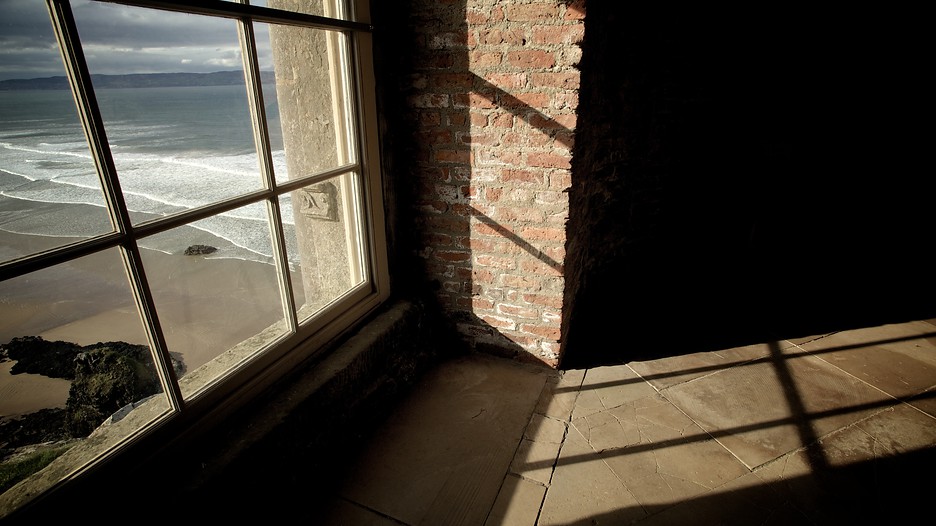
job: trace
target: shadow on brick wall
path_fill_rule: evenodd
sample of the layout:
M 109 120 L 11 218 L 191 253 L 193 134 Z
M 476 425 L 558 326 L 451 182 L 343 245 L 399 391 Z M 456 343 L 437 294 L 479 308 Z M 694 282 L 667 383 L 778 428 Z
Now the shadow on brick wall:
M 524 218 L 507 220 L 495 216 L 510 206 L 493 206 L 496 191 L 506 193 L 513 188 L 546 189 L 550 184 L 548 168 L 525 165 L 526 159 L 505 157 L 526 150 L 505 148 L 490 135 L 507 132 L 530 133 L 546 137 L 568 151 L 572 145 L 572 132 L 564 124 L 479 75 L 477 71 L 494 71 L 510 50 L 527 52 L 527 39 L 514 43 L 516 25 L 502 25 L 509 4 L 485 7 L 461 0 L 431 4 L 415 0 L 387 7 L 375 2 L 376 33 L 384 131 L 384 161 L 388 178 L 394 289 L 400 293 L 420 295 L 435 303 L 465 348 L 552 365 L 556 365 L 558 346 L 545 353 L 536 348 L 538 339 L 558 341 L 558 321 L 543 322 L 539 313 L 528 323 L 498 312 L 501 305 L 524 312 L 520 317 L 545 308 L 561 316 L 562 240 L 564 224 L 547 224 Z M 541 282 L 525 290 L 523 280 L 554 280 L 556 290 L 543 292 Z M 572 2 L 560 0 L 547 6 L 562 9 Z M 504 77 L 528 72 L 507 68 Z M 502 37 L 502 45 L 495 50 L 490 41 Z M 559 242 L 534 237 L 555 234 Z M 550 90 L 532 86 L 539 96 Z M 513 170 L 514 181 L 501 170 Z M 523 30 L 531 35 L 532 25 Z M 545 157 L 553 154 L 539 149 Z M 487 126 L 477 120 L 487 118 Z M 517 284 L 504 284 L 508 278 Z

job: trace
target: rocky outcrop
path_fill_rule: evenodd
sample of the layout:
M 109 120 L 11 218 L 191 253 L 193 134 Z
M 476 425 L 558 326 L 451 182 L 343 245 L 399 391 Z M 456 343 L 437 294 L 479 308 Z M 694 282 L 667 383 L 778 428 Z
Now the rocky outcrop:
M 217 251 L 217 248 L 212 246 L 206 245 L 202 245 L 198 244 L 189 246 L 184 252 L 185 255 L 205 255 L 213 253 Z
M 0 345 L 0 360 L 11 359 L 17 362 L 11 369 L 12 374 L 29 373 L 72 380 L 64 415 L 64 427 L 70 437 L 85 437 L 114 413 L 161 391 L 161 385 L 148 347 L 121 342 L 100 342 L 86 347 L 63 341 L 48 342 L 40 337 L 28 336 L 11 340 L 8 344 Z M 55 425 L 46 429 L 47 434 L 42 434 L 42 429 L 49 420 L 49 413 L 41 411 L 18 418 L 18 426 L 4 429 L 11 432 L 15 429 L 29 429 L 30 439 L 38 442 L 61 439 L 62 425 Z M 180 355 L 172 354 L 172 366 L 178 376 L 184 375 L 186 368 Z M 0 436 L 0 442 L 6 441 Z

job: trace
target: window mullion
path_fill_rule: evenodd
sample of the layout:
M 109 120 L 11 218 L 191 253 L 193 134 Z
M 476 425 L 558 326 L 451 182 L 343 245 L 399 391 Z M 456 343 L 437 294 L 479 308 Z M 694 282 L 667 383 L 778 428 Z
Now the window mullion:
M 127 275 L 131 283 L 133 295 L 144 323 L 152 355 L 158 370 L 161 383 L 173 409 L 177 411 L 182 408 L 182 397 L 157 315 L 151 292 L 146 279 L 130 216 L 123 195 L 107 139 L 103 120 L 96 101 L 89 71 L 84 56 L 74 18 L 68 0 L 47 0 L 52 26 L 58 41 L 66 71 L 78 109 L 79 115 L 100 180 L 112 225 L 119 233 L 118 242 Z
M 248 17 L 240 20 L 239 29 L 251 117 L 253 122 L 255 143 L 265 188 L 275 190 L 276 185 L 270 141 L 262 89 L 262 78 L 257 56 L 256 42 L 252 23 Z M 283 311 L 290 332 L 294 334 L 299 327 L 295 308 L 294 293 L 289 276 L 288 258 L 279 203 L 279 194 L 275 193 L 267 199 L 267 212 L 271 229 L 272 248 L 277 270 L 277 278 L 281 293 Z
M 90 74 L 85 61 L 76 26 L 68 0 L 47 0 L 53 27 L 59 45 L 66 71 L 79 114 L 82 125 L 103 189 L 108 211 L 114 228 L 122 234 L 129 234 L 132 229 L 131 222 L 123 196 L 109 147 L 104 126 L 94 94 Z

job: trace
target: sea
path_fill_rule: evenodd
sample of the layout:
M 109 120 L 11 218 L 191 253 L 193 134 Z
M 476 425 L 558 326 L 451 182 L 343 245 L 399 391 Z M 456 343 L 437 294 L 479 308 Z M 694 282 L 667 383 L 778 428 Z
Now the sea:
M 112 154 L 124 200 L 136 224 L 263 188 L 244 85 L 226 86 L 144 87 L 96 90 L 96 98 L 105 124 L 107 143 Z M 4 90 L 0 92 L 0 230 L 36 236 L 85 238 L 111 231 L 100 182 L 70 90 Z M 169 234 L 140 239 L 141 248 L 177 254 L 190 241 L 208 238 L 220 246 L 208 257 L 273 262 L 266 207 L 260 202 L 192 224 Z M 287 177 L 274 86 L 266 84 L 264 91 L 276 178 L 281 181 Z M 280 200 L 288 241 L 293 240 L 291 203 L 287 195 Z M 0 259 L 9 259 L 16 254 L 0 253 Z

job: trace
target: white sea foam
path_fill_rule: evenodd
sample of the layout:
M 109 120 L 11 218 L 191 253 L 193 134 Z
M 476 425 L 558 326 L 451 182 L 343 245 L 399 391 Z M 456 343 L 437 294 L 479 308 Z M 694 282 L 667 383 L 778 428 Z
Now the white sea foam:
M 263 189 L 257 154 L 249 149 L 252 138 L 234 134 L 243 127 L 202 127 L 201 121 L 186 113 L 135 113 L 132 119 L 118 115 L 106 116 L 106 131 L 123 196 L 129 210 L 135 214 L 167 215 Z M 40 105 L 17 121 L 0 119 L 0 196 L 21 203 L 33 202 L 66 205 L 89 205 L 101 211 L 106 206 L 97 169 L 82 132 L 73 117 L 56 113 L 49 107 Z M 192 226 L 228 241 L 232 250 L 215 255 L 222 258 L 231 253 L 250 259 L 269 259 L 272 253 L 266 207 L 261 203 L 237 209 Z M 39 227 L 39 219 L 10 218 L 17 213 L 29 214 L 27 205 L 11 205 L 9 200 L 6 211 L 0 201 L 6 228 L 15 228 L 22 233 L 38 235 L 56 235 L 57 230 L 67 231 L 65 227 L 53 224 Z M 226 122 L 238 102 L 226 103 L 221 92 L 206 91 L 219 114 L 204 114 L 208 122 Z M 122 107 L 143 109 L 146 103 L 144 91 L 122 90 L 107 96 L 135 97 L 137 106 L 127 105 Z M 274 170 L 278 177 L 286 175 L 284 151 L 273 151 Z M 285 195 L 280 204 L 286 228 L 291 228 L 292 212 L 290 200 Z M 71 226 L 70 234 L 81 230 Z M 44 112 L 52 115 L 36 118 Z

